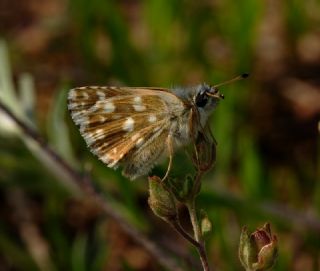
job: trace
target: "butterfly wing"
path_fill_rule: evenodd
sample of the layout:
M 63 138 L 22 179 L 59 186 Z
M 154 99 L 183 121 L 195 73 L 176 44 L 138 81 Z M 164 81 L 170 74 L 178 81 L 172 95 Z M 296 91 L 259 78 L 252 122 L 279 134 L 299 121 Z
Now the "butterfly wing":
M 74 122 L 79 126 L 80 131 L 91 151 L 102 161 L 110 167 L 115 167 L 119 164 L 124 164 L 124 174 L 130 178 L 134 178 L 147 173 L 165 149 L 165 141 L 168 136 L 170 129 L 170 119 L 175 112 L 184 110 L 184 103 L 167 89 L 134 88 L 124 87 L 82 87 L 70 90 L 68 98 L 68 107 Z

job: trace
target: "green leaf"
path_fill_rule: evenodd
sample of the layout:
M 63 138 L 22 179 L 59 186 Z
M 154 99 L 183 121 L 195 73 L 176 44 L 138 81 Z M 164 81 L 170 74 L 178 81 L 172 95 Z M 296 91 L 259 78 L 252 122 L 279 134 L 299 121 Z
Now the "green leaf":
M 64 88 L 58 92 L 53 104 L 53 108 L 49 114 L 48 127 L 48 135 L 50 143 L 61 156 L 71 165 L 76 166 L 77 164 L 72 148 L 72 146 L 69 134 L 69 130 L 65 120 L 66 109 L 67 107 L 66 103 L 67 99 L 67 92 Z

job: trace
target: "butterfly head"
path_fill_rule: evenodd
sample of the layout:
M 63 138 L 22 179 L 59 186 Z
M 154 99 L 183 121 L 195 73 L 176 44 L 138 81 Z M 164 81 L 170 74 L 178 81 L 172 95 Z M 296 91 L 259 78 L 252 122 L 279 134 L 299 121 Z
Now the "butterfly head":
M 215 108 L 216 105 L 218 104 L 219 100 L 224 99 L 224 95 L 223 94 L 219 92 L 218 87 L 229 84 L 236 81 L 247 78 L 250 74 L 244 73 L 229 80 L 216 85 L 212 86 L 205 84 L 200 85 L 196 90 L 194 97 L 194 102 L 198 108 L 202 108 L 206 111 L 210 111 Z
M 219 100 L 224 99 L 224 95 L 219 92 L 218 88 L 214 87 L 215 86 L 210 86 L 206 84 L 203 84 L 198 87 L 194 96 L 194 102 L 197 107 L 200 108 L 204 109 L 206 111 L 210 111 L 215 108 L 216 105 L 218 104 Z

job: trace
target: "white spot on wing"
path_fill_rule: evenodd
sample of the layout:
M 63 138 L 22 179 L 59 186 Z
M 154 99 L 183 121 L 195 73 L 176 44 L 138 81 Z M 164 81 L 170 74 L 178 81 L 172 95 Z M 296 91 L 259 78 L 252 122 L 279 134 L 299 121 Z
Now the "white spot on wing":
M 134 103 L 139 104 L 143 103 L 142 102 L 142 100 L 140 96 L 137 96 L 133 99 Z
M 74 117 L 74 120 L 77 125 L 84 125 L 84 126 L 88 124 L 89 122 L 89 120 L 87 116 L 78 116 Z
M 102 161 L 107 164 L 109 163 L 111 159 L 109 155 L 107 153 L 105 154 L 101 157 L 101 161 Z
M 151 114 L 150 116 L 149 114 L 148 120 L 151 124 L 152 123 L 156 122 L 157 118 L 155 115 Z
M 115 105 L 111 102 L 107 102 L 106 104 L 105 102 L 104 109 L 106 113 L 110 113 L 114 112 L 115 108 Z
M 134 104 L 133 107 L 135 111 L 140 112 L 146 110 L 146 107 L 144 105 L 138 104 Z
M 70 110 L 75 109 L 78 105 L 78 103 L 69 103 L 68 106 L 69 111 Z
M 68 97 L 70 99 L 75 99 L 77 95 L 77 93 L 75 89 L 71 89 L 69 92 Z
M 146 110 L 146 107 L 142 104 L 142 100 L 140 96 L 136 96 L 135 98 L 134 96 L 133 103 L 133 107 L 135 111 L 140 112 Z
M 98 92 L 97 90 L 97 94 L 99 98 L 99 100 L 104 100 L 106 97 L 105 93 L 103 91 L 99 90 Z
M 122 127 L 124 131 L 128 131 L 129 132 L 133 131 L 134 127 L 134 122 L 133 118 L 130 117 L 126 119 Z

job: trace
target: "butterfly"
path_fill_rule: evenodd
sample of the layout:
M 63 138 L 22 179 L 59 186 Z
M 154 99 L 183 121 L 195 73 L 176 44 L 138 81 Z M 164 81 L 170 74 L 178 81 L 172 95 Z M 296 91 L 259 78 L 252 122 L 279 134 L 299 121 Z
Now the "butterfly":
M 70 89 L 68 96 L 68 106 L 72 119 L 78 127 L 91 152 L 110 168 L 117 168 L 120 164 L 123 168 L 123 175 L 132 179 L 148 174 L 152 168 L 162 156 L 169 156 L 169 162 L 167 171 L 163 179 L 167 177 L 170 171 L 174 152 L 178 147 L 185 146 L 196 141 L 199 137 L 204 135 L 209 116 L 223 96 L 218 90 L 219 86 L 247 77 L 249 74 L 243 74 L 224 83 L 214 86 L 203 84 L 193 87 L 184 88 L 178 87 L 170 89 L 164 88 L 142 87 L 87 86 Z

